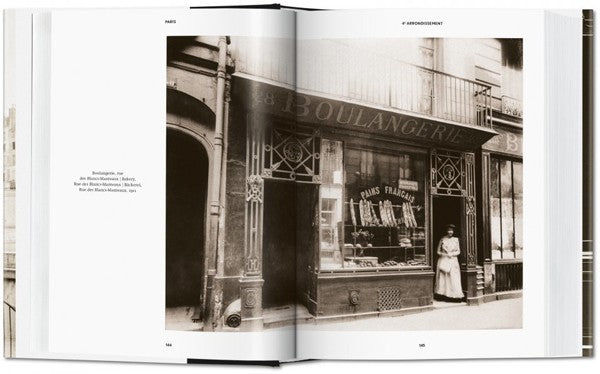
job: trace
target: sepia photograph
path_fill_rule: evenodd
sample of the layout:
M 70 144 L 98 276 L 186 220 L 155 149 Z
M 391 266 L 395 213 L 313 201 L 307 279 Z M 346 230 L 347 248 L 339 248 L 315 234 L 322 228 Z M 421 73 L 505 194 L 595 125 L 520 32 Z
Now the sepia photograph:
M 523 39 L 388 38 L 370 39 L 289 39 L 216 36 L 170 36 L 166 38 L 166 154 L 165 329 L 181 331 L 253 331 L 294 328 L 313 330 L 367 331 L 515 329 L 523 328 Z

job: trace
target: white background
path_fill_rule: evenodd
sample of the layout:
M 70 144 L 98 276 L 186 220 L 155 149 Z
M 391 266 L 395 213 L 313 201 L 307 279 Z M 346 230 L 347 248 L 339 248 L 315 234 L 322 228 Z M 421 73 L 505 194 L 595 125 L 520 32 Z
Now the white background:
M 485 371 L 486 373 L 505 372 L 513 369 L 522 370 L 533 369 L 547 372 L 561 372 L 568 371 L 591 372 L 598 365 L 596 360 L 584 359 L 544 360 L 496 360 L 416 362 L 314 362 L 284 365 L 283 369 L 287 372 L 314 371 L 318 372 L 343 371 L 350 373 L 372 370 L 382 371 L 435 370 L 449 373 L 462 372 L 467 369 Z M 205 366 L 198 367 L 169 365 L 97 363 L 53 361 L 0 360 L 0 367 L 4 373 L 28 373 L 32 372 L 55 373 L 105 372 L 109 370 L 116 373 L 149 373 L 182 370 L 234 370 L 248 372 L 262 371 L 273 369 L 241 367 Z M 176 6 L 205 5 L 236 3 L 253 4 L 257 1 L 213 1 L 207 2 L 195 1 L 156 1 L 150 0 L 104 1 L 94 0 L 70 1 L 66 0 L 44 1 L 23 0 L 19 1 L 0 0 L 1 8 L 20 7 L 95 7 Z M 444 7 L 444 1 L 350 1 L 297 1 L 289 0 L 284 4 L 291 5 L 323 8 L 408 7 Z M 589 8 L 594 6 L 594 1 L 520 1 L 505 0 L 485 3 L 481 1 L 454 1 L 453 6 L 462 8 L 475 7 L 538 8 Z

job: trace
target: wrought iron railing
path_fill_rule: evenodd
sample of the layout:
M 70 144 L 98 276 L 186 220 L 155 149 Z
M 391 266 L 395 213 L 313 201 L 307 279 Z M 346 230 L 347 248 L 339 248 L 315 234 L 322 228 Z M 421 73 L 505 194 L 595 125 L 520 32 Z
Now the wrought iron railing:
M 492 119 L 492 94 L 490 85 L 384 56 L 353 49 L 342 44 L 331 43 L 316 53 L 308 46 L 300 46 L 296 86 L 300 89 L 328 94 L 389 107 L 448 121 L 490 128 Z
M 518 290 L 522 289 L 523 285 L 523 266 L 522 262 L 495 262 L 495 276 L 496 290 L 497 292 Z
M 433 61 L 424 61 L 422 65 L 412 64 L 387 55 L 379 54 L 374 49 L 354 48 L 341 42 L 329 40 L 301 40 L 295 47 L 284 42 L 261 44 L 260 48 L 246 51 L 240 49 L 235 51 L 236 71 L 260 77 L 296 87 L 300 90 L 328 95 L 391 108 L 427 116 L 446 121 L 451 121 L 474 126 L 491 127 L 492 109 L 492 97 L 491 86 L 483 83 L 425 67 L 431 65 Z M 409 56 L 414 50 L 407 50 Z
M 487 85 L 474 81 L 458 77 L 445 73 L 416 67 L 425 74 L 431 75 L 433 81 L 434 91 L 431 101 L 433 106 L 430 114 L 434 117 L 461 123 L 491 128 L 492 114 L 492 106 L 491 87 Z M 428 93 L 417 93 L 425 96 Z

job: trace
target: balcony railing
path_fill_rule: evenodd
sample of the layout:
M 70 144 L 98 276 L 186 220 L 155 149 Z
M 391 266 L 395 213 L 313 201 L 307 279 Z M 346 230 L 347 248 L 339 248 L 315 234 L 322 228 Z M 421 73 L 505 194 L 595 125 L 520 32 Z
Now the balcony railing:
M 395 72 L 390 72 L 393 78 L 389 83 L 390 100 L 388 105 L 395 108 L 454 122 L 476 126 L 491 127 L 492 106 L 491 87 L 478 82 L 458 77 L 445 73 L 409 64 L 395 61 Z
M 467 79 L 406 62 L 362 48 L 353 48 L 343 43 L 329 40 L 303 40 L 294 45 L 282 39 L 278 42 L 261 44 L 259 48 L 246 50 L 240 49 L 235 51 L 236 71 L 264 78 L 296 87 L 301 90 L 329 95 L 404 111 L 445 121 L 450 121 L 468 125 L 490 128 L 492 115 L 492 95 L 490 86 L 477 81 Z M 415 50 L 406 50 L 409 54 Z
M 476 81 L 463 78 L 377 54 L 366 54 L 360 50 L 355 50 L 343 44 L 331 43 L 316 50 L 308 45 L 304 46 L 300 42 L 296 84 L 299 89 L 323 93 L 388 107 L 457 123 L 490 128 L 492 116 L 492 94 L 490 86 Z

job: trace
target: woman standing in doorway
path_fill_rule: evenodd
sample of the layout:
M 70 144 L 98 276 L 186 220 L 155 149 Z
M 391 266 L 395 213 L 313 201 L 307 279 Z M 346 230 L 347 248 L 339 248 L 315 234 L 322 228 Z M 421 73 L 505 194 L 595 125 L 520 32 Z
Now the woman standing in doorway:
M 460 268 L 459 263 L 457 258 L 460 253 L 460 247 L 458 238 L 453 236 L 455 227 L 452 223 L 446 226 L 446 235 L 440 239 L 437 249 L 438 258 L 437 262 L 436 279 L 434 298 L 438 300 L 454 302 L 461 302 L 464 297 L 462 290 Z

